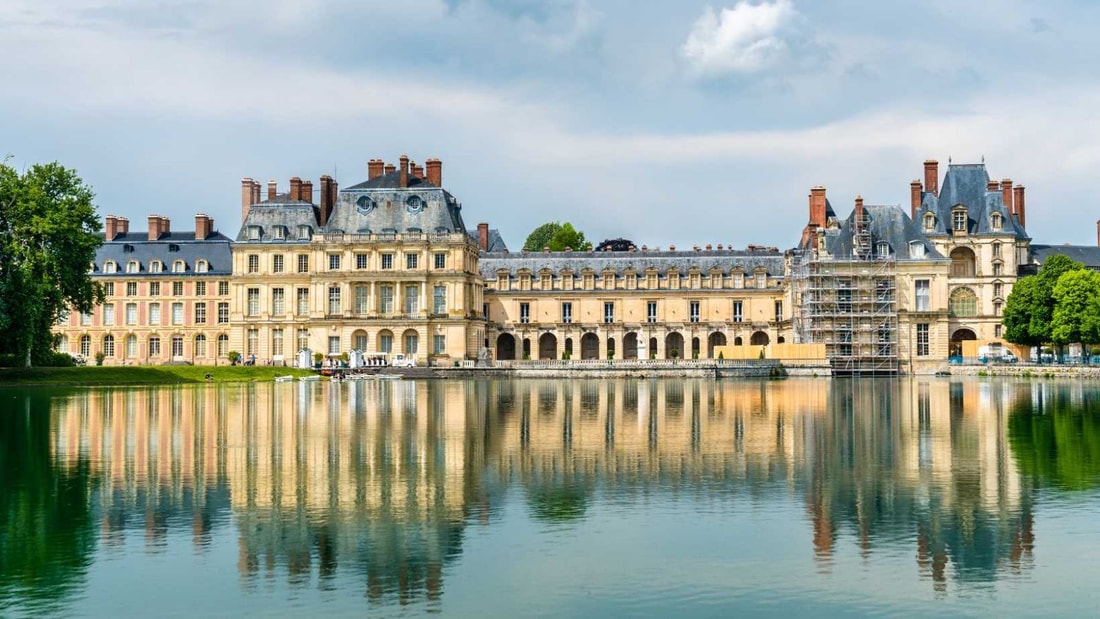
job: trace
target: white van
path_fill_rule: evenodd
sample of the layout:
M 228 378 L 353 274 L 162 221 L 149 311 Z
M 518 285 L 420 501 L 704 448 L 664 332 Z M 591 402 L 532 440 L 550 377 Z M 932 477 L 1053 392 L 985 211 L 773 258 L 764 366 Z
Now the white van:
M 393 355 L 390 365 L 393 367 L 416 367 L 416 355 L 406 355 L 402 353 L 398 353 Z

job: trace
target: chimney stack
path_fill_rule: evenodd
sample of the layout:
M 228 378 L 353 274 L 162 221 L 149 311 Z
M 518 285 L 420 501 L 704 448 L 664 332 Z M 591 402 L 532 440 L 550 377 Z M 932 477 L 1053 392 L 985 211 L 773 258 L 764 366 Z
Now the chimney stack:
M 195 236 L 196 240 L 204 240 L 209 237 L 213 230 L 213 219 L 206 215 L 207 214 L 200 213 L 195 215 Z
M 396 166 L 393 164 L 385 164 L 384 169 L 384 174 L 388 174 L 392 173 L 396 171 Z
M 313 185 L 311 180 L 306 180 L 308 181 L 303 181 L 301 189 L 301 199 L 306 202 L 313 203 Z
M 242 223 L 246 220 L 251 206 L 253 203 L 253 179 L 249 177 L 244 177 L 241 182 L 241 217 Z M 150 218 L 150 225 L 152 226 L 152 218 Z M 151 229 L 150 235 L 152 232 L 152 228 Z
M 327 175 L 322 175 L 320 179 L 320 219 L 319 223 L 321 227 L 326 226 L 333 207 L 333 179 Z
M 399 187 L 404 188 L 408 187 L 409 165 L 409 157 L 406 155 L 401 155 L 399 159 Z
M 427 182 L 438 187 L 442 187 L 441 171 L 442 163 L 440 159 L 436 158 L 431 158 L 426 161 L 426 178 Z
M 380 159 L 371 159 L 368 163 L 368 181 L 374 179 L 383 175 L 385 166 L 384 161 Z
M 267 199 L 272 200 L 276 198 L 277 194 L 277 182 L 274 178 L 268 181 L 267 188 Z
M 923 189 L 919 179 L 914 179 L 911 183 L 911 219 L 915 221 L 922 202 L 922 195 Z
M 168 218 L 157 215 L 150 215 L 148 218 L 148 240 L 153 241 L 158 240 L 170 232 L 170 222 Z
M 121 217 L 117 217 L 117 234 L 124 235 L 128 234 L 129 222 L 127 218 Z
M 300 177 L 295 176 L 290 179 L 290 188 L 289 201 L 300 201 L 302 198 L 302 182 Z
M 826 222 L 826 188 L 820 185 L 812 187 L 809 199 L 810 223 L 815 224 L 819 227 L 825 228 Z
M 1020 227 L 1026 229 L 1025 189 L 1025 186 L 1017 186 L 1013 188 L 1014 194 L 1014 211 L 1018 218 Z
M 1098 220 L 1097 223 L 1097 245 L 1100 246 L 1100 220 Z
M 167 217 L 161 216 L 159 217 L 160 225 L 160 238 L 162 238 L 170 233 L 170 221 Z
M 113 241 L 118 234 L 118 217 L 112 214 L 108 214 L 105 219 L 105 241 Z
M 261 184 L 257 181 L 253 180 L 252 185 L 252 204 L 258 204 L 261 200 Z
M 489 248 L 489 223 L 479 223 L 477 228 L 478 230 L 478 240 L 479 248 L 484 252 L 488 252 Z
M 938 182 L 938 161 L 929 159 L 924 162 L 924 184 L 925 190 L 937 196 L 939 191 Z
M 418 179 L 423 180 L 425 176 L 424 173 L 424 168 L 414 163 L 411 163 L 411 168 L 412 176 Z
M 992 179 L 987 182 L 987 191 L 994 192 L 999 190 L 999 185 L 998 181 Z
M 855 200 L 855 220 L 857 224 L 862 224 L 864 221 L 864 202 L 862 196 L 857 196 Z
M 1001 184 L 1002 196 L 1004 205 L 1010 214 L 1014 213 L 1015 209 L 1013 205 L 1013 181 L 1010 179 L 1002 179 Z

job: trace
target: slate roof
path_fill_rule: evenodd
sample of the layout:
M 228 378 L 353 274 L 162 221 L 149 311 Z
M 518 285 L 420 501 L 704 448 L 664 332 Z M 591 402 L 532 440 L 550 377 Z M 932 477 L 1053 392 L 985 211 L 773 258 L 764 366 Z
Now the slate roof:
M 318 227 L 318 213 L 311 203 L 300 201 L 295 201 L 279 196 L 272 200 L 268 200 L 251 206 L 248 214 L 236 238 L 236 242 L 270 243 L 274 242 L 295 243 L 308 243 L 310 239 L 299 234 L 299 226 L 308 226 L 311 234 Z M 250 239 L 249 227 L 258 226 L 260 230 L 260 239 Z M 283 227 L 283 239 L 276 238 L 276 227 Z
M 506 253 L 509 251 L 498 229 L 489 229 L 488 247 L 488 252 L 495 253 Z M 480 241 L 477 230 L 471 230 L 468 234 L 476 243 Z
M 195 232 L 186 232 L 172 232 L 155 241 L 150 241 L 146 232 L 117 235 L 114 240 L 104 243 L 96 252 L 94 275 L 132 278 L 152 275 L 157 277 L 172 276 L 229 276 L 232 271 L 230 238 L 217 231 L 204 240 L 195 240 Z M 105 274 L 102 267 L 106 261 L 113 261 L 118 264 L 116 274 Z M 149 273 L 149 263 L 157 259 L 164 265 L 162 273 Z M 172 265 L 177 259 L 185 262 L 185 271 L 181 273 L 171 273 Z M 127 264 L 136 259 L 140 264 L 140 271 L 136 273 L 125 273 Z M 207 273 L 196 273 L 194 269 L 198 260 L 207 260 L 208 268 Z
M 373 189 L 400 189 L 400 171 L 394 171 L 346 188 L 350 190 Z M 440 188 L 424 179 L 408 174 L 407 183 L 409 188 L 423 188 Z
M 865 218 L 870 236 L 870 250 L 873 255 L 879 242 L 886 242 L 890 246 L 891 252 L 897 260 L 938 260 L 944 258 L 903 209 L 897 206 L 864 205 Z M 855 233 L 855 208 L 839 229 L 826 230 L 826 250 L 835 258 L 839 259 L 853 256 L 853 237 Z M 924 256 L 912 256 L 910 252 L 914 241 L 924 246 Z
M 995 234 L 999 235 L 1012 234 L 1021 239 L 1029 238 L 1017 219 L 1013 217 L 1003 200 L 1003 192 L 999 189 L 992 191 L 987 189 L 990 178 L 984 164 L 950 164 L 944 179 L 938 196 L 930 192 L 924 192 L 918 218 L 929 212 L 935 213 L 937 219 L 934 234 L 946 235 L 950 233 L 952 208 L 961 204 L 968 208 L 968 235 Z M 995 212 L 1000 212 L 1003 218 L 1003 227 L 1001 231 L 994 231 L 991 226 L 991 215 Z
M 618 275 L 622 275 L 628 268 L 643 275 L 648 268 L 655 268 L 663 274 L 674 267 L 683 275 L 693 268 L 699 268 L 705 275 L 716 267 L 725 274 L 742 272 L 751 275 L 757 267 L 764 267 L 770 277 L 784 277 L 784 257 L 779 251 L 761 251 L 714 250 L 698 252 L 691 251 L 665 252 L 556 252 L 548 253 L 528 252 L 511 254 L 483 253 L 480 260 L 480 272 L 483 278 L 496 280 L 498 270 L 505 269 L 514 277 L 523 268 L 535 274 L 547 268 L 556 274 L 565 268 L 577 273 L 590 268 L 598 274 L 609 268 Z
M 1100 270 L 1100 247 L 1089 245 L 1054 245 L 1032 244 L 1030 248 L 1030 262 L 1037 265 L 1042 265 L 1052 255 L 1063 255 L 1073 260 L 1081 263 L 1086 267 L 1093 270 Z
M 390 177 L 395 173 L 377 178 L 345 189 L 341 189 L 326 228 L 327 232 L 341 231 L 348 234 L 395 232 L 451 233 L 468 232 L 460 214 L 461 206 L 451 194 L 427 182 L 411 183 L 417 178 L 410 176 L 410 186 L 406 188 L 397 187 Z

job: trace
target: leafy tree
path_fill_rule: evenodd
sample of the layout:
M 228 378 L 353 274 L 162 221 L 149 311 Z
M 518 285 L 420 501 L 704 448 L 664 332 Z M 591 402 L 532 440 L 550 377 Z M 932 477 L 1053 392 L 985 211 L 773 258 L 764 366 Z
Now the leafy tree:
M 549 222 L 538 227 L 529 234 L 524 244 L 524 248 L 530 251 L 540 251 L 544 248 L 550 246 L 551 237 L 562 228 L 561 224 L 554 222 Z
M 1023 345 L 1032 346 L 1042 345 L 1043 341 L 1032 336 L 1030 330 L 1032 311 L 1037 305 L 1035 300 L 1037 293 L 1037 277 L 1031 276 L 1018 280 L 1006 301 L 1003 313 L 1003 323 L 1005 327 L 1005 339 L 1010 342 Z
M 1060 346 L 1071 343 L 1091 343 L 1099 341 L 1098 332 L 1100 325 L 1100 274 L 1084 269 L 1064 272 L 1055 285 L 1052 293 L 1055 303 L 1051 326 L 1052 342 Z
M 1037 345 L 1054 341 L 1051 329 L 1055 304 L 1053 292 L 1058 279 L 1066 272 L 1082 269 L 1083 265 L 1062 255 L 1054 255 L 1047 258 L 1037 274 L 1018 281 L 1006 302 L 1004 322 L 1006 329 L 1006 339 L 1011 342 L 1027 345 Z
M 21 175 L 5 163 L 0 163 L 0 353 L 16 355 L 28 367 L 49 359 L 53 342 L 51 329 L 66 309 L 87 313 L 103 299 L 102 289 L 91 280 L 88 269 L 102 240 L 96 233 L 101 229 L 92 201 L 94 195 L 75 172 L 56 163 L 33 166 Z

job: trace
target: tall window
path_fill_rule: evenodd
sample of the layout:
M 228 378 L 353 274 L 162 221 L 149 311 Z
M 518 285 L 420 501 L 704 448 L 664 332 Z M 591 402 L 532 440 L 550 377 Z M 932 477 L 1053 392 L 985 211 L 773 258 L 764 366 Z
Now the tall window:
M 217 306 L 217 324 L 228 324 L 229 320 L 229 302 L 219 302 Z
M 207 304 L 204 302 L 200 302 L 195 304 L 195 324 L 206 324 L 207 316 Z
M 354 335 L 354 350 L 367 351 L 368 339 L 366 333 L 360 332 L 356 332 Z
M 952 213 L 953 229 L 956 232 L 967 232 L 967 219 L 968 219 L 966 211 L 963 210 L 959 210 Z
M 393 342 L 393 334 L 387 331 L 379 333 L 378 344 L 380 352 L 388 353 L 392 352 Z
M 738 323 L 743 321 L 743 301 L 738 300 L 733 302 L 733 322 L 738 322 Z
M 435 253 L 434 256 L 434 269 L 446 269 L 446 253 Z
M 285 314 L 285 293 L 284 288 L 279 287 L 272 289 L 272 313 L 277 316 L 281 316 Z
M 303 350 L 309 348 L 308 334 L 308 330 L 304 329 L 298 329 L 297 334 L 297 350 Z
M 1003 283 L 995 282 L 993 286 L 994 297 L 1003 297 Z
M 975 293 L 968 288 L 958 288 L 952 292 L 949 301 L 949 308 L 951 316 L 962 317 L 972 317 L 977 315 L 977 297 Z
M 356 259 L 356 269 L 361 270 L 367 269 L 369 266 L 369 259 L 368 254 L 363 253 L 359 253 L 355 255 Z
M 298 288 L 296 292 L 296 315 L 303 316 L 309 313 L 309 292 L 308 288 Z
M 446 336 L 443 334 L 437 334 L 433 336 L 433 353 L 437 355 L 442 355 L 446 353 Z
M 297 257 L 297 273 L 309 273 L 309 256 L 306 254 L 299 254 Z
M 176 302 L 171 304 L 171 320 L 173 325 L 182 325 L 184 321 L 184 305 L 180 302 Z
M 136 336 L 131 334 L 126 337 L 125 344 L 125 356 L 128 358 L 133 358 L 137 357 L 137 347 L 138 341 Z
M 775 321 L 780 323 L 783 319 L 783 301 L 775 301 L 774 307 L 775 311 Z
M 341 313 L 341 290 L 339 286 L 330 286 L 328 290 L 328 314 L 333 315 L 337 315 Z
M 282 273 L 284 270 L 284 256 L 281 254 L 277 254 L 272 257 L 272 273 Z
M 259 256 L 255 254 L 251 254 L 247 256 L 247 273 L 259 273 Z
M 220 296 L 224 296 L 229 294 L 229 281 L 219 281 L 218 284 L 218 290 L 217 294 Z
M 369 289 L 367 285 L 361 284 L 357 284 L 354 288 L 354 292 L 355 296 L 354 301 L 354 312 L 358 314 L 364 314 L 368 312 Z
M 148 357 L 159 357 L 161 353 L 161 341 L 159 336 L 154 335 L 149 337 L 147 345 L 148 353 Z
M 929 323 L 918 323 L 916 326 L 916 352 L 917 356 L 927 356 L 930 354 L 929 341 Z
M 994 242 L 991 247 L 992 251 L 992 257 L 996 258 L 1001 256 L 1001 242 Z
M 225 357 L 228 352 L 229 337 L 225 334 L 221 334 L 217 337 L 216 346 L 216 353 L 218 357 Z
M 572 310 L 572 302 L 563 302 L 561 305 L 561 322 L 565 324 L 572 323 L 572 319 L 573 315 Z
M 206 282 L 200 281 L 195 283 L 195 292 L 196 296 L 205 296 L 207 291 L 206 288 Z
M 160 282 L 151 282 L 149 285 L 149 296 L 159 296 L 161 293 Z
M 126 287 L 126 296 L 137 296 L 137 282 L 127 282 Z
M 406 254 L 406 269 L 410 270 L 414 270 L 418 268 L 418 254 Z
M 404 313 L 409 315 L 416 314 L 419 310 L 419 285 L 406 285 L 404 297 L 405 301 Z
M 194 357 L 207 357 L 207 340 L 206 335 L 200 334 L 195 337 L 194 346 Z
M 149 265 L 149 272 L 154 273 L 159 273 L 163 271 L 163 264 L 158 260 L 152 260 Z
M 272 357 L 278 357 L 283 356 L 284 352 L 283 341 L 283 329 L 277 328 L 272 330 L 271 353 Z
M 138 318 L 138 309 L 136 303 L 127 303 L 125 307 L 125 320 L 127 325 L 136 325 Z
M 103 272 L 107 274 L 112 274 L 116 273 L 117 269 L 117 264 L 112 261 L 106 261 L 103 266 Z
M 700 321 L 700 301 L 689 301 L 689 318 L 690 322 L 696 323 Z
M 404 337 L 404 352 L 407 354 L 416 354 L 418 351 L 418 334 L 414 332 L 407 332 Z
M 433 313 L 438 315 L 446 313 L 446 287 L 442 285 L 433 286 Z
M 171 338 L 171 356 L 175 359 L 182 358 L 184 353 L 183 337 L 178 335 Z
M 328 254 L 328 267 L 330 271 L 336 271 L 340 270 L 341 266 L 341 254 Z
M 530 304 L 526 302 L 521 302 L 519 306 L 519 319 L 521 324 L 530 324 Z
M 161 307 L 160 303 L 150 303 L 149 308 L 149 325 L 159 325 L 161 322 Z
M 930 311 L 931 306 L 930 297 L 930 280 L 925 280 L 915 280 L 914 284 L 915 288 L 915 310 L 925 312 Z
M 114 296 L 115 292 L 114 283 L 112 282 L 108 282 L 103 285 L 104 291 L 104 295 L 109 297 L 110 296 Z
M 260 294 L 259 288 L 248 288 L 246 293 L 247 303 L 247 315 L 252 316 L 256 316 L 259 314 Z
M 1003 264 L 998 261 L 993 263 L 992 268 L 993 266 L 993 276 L 999 276 L 1003 275 Z
M 329 336 L 328 341 L 328 353 L 331 355 L 338 355 L 340 352 L 340 336 Z
M 647 323 L 657 323 L 657 301 L 647 301 Z
M 87 335 L 82 335 L 79 341 L 79 354 L 84 357 L 90 356 L 91 352 L 91 338 Z
M 105 304 L 103 311 L 103 325 L 110 326 L 115 324 L 115 308 L 114 304 Z
M 113 335 L 106 335 L 103 339 L 103 352 L 106 357 L 110 358 L 115 356 L 115 340 Z
M 614 302 L 604 302 L 604 322 L 609 324 L 614 322 L 615 318 Z
M 246 347 L 246 355 L 253 356 L 258 353 L 258 344 L 259 338 L 258 329 L 253 328 L 247 330 Z
M 195 271 L 199 273 L 204 273 L 208 272 L 209 268 L 208 262 L 204 260 L 198 260 L 196 263 Z
M 394 307 L 394 287 L 391 285 L 383 285 L 379 287 L 380 295 L 380 313 L 385 314 L 389 314 L 393 313 Z
M 184 285 L 182 281 L 172 282 L 172 296 L 184 296 Z
M 393 254 L 381 254 L 381 269 L 386 270 L 393 270 Z
M 140 272 L 140 264 L 136 261 L 131 261 L 127 262 L 126 273 L 136 273 Z

